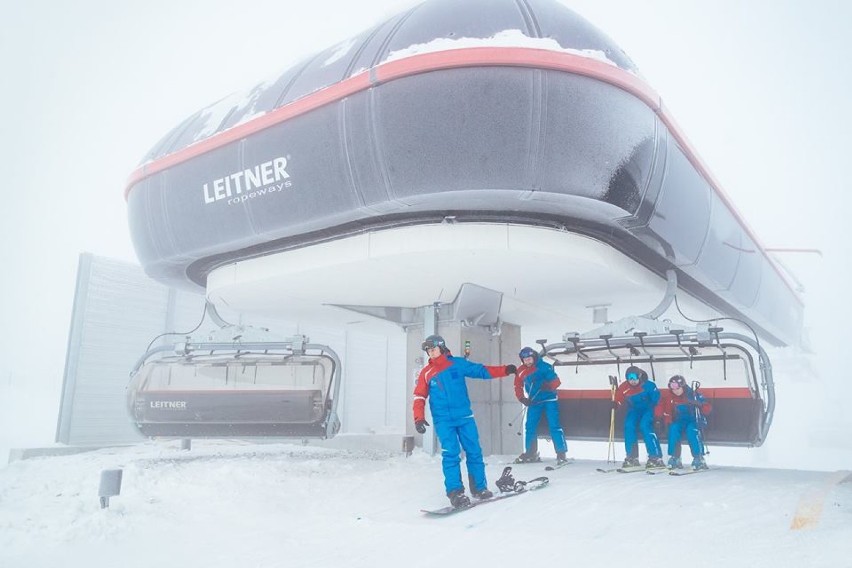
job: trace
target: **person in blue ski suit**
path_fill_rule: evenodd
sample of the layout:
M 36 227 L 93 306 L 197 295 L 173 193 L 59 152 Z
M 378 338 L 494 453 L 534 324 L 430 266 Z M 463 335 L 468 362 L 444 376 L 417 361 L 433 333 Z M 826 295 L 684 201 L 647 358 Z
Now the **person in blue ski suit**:
M 523 365 L 517 369 L 514 381 L 514 389 L 516 397 L 526 407 L 525 436 L 525 451 L 515 461 L 519 463 L 540 461 L 537 450 L 537 431 L 542 412 L 546 414 L 550 433 L 557 455 L 557 464 L 565 463 L 567 447 L 563 430 L 560 423 L 557 389 L 561 383 L 552 366 L 540 359 L 538 353 L 530 347 L 525 347 L 518 353 Z
M 417 433 L 424 434 L 429 423 L 425 420 L 425 403 L 428 398 L 435 430 L 442 448 L 442 463 L 446 493 L 455 508 L 470 506 L 462 480 L 460 462 L 460 451 L 464 448 L 471 493 L 476 499 L 488 499 L 494 494 L 488 489 L 482 452 L 466 384 L 466 377 L 481 379 L 501 378 L 516 372 L 516 365 L 486 366 L 451 355 L 442 337 L 433 334 L 424 340 L 422 347 L 430 359 L 418 376 L 414 390 L 413 417 Z
M 682 437 L 685 432 L 693 459 L 691 465 L 693 469 L 708 469 L 704 457 L 705 451 L 700 430 L 706 426 L 706 415 L 711 412 L 712 406 L 700 393 L 695 391 L 687 385 L 684 377 L 680 375 L 674 375 L 669 379 L 668 386 L 669 390 L 664 394 L 660 403 L 655 410 L 656 417 L 668 425 L 668 445 L 667 452 L 669 456 L 667 466 L 672 469 L 678 469 L 683 467 L 679 453 L 679 449 Z
M 624 406 L 627 410 L 624 421 L 624 441 L 627 454 L 622 467 L 632 467 L 639 466 L 637 431 L 641 431 L 648 455 L 647 468 L 666 467 L 662 460 L 662 453 L 659 441 L 653 427 L 654 417 L 654 409 L 660 399 L 660 393 L 653 381 L 649 381 L 646 372 L 637 366 L 629 366 L 625 372 L 625 381 L 620 384 L 616 390 L 614 403 L 617 408 Z

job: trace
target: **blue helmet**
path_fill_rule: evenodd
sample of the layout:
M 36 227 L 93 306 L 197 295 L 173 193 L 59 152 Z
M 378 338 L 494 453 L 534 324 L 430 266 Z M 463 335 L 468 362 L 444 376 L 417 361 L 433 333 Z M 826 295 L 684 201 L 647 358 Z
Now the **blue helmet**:
M 647 374 L 645 371 L 638 367 L 631 365 L 626 369 L 625 374 L 625 380 L 635 380 L 637 379 L 641 381 L 647 380 Z
M 522 360 L 528 357 L 533 357 L 536 361 L 538 358 L 538 353 L 533 349 L 529 347 L 525 347 L 520 350 L 519 354 L 519 358 Z
M 446 353 L 449 351 L 447 350 L 444 338 L 438 335 L 429 335 L 423 342 L 421 346 L 422 350 L 426 351 L 431 348 L 438 347 L 440 348 L 441 353 Z

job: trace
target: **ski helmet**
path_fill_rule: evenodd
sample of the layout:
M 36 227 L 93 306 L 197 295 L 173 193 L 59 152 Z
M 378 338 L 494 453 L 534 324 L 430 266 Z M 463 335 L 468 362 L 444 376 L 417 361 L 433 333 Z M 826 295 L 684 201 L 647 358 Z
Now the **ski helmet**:
M 625 380 L 635 380 L 637 379 L 641 381 L 647 380 L 647 373 L 639 367 L 633 366 L 631 365 L 626 369 L 625 374 Z
M 445 353 L 448 352 L 445 342 L 444 338 L 438 335 L 429 335 L 423 342 L 421 347 L 423 351 L 436 347 L 440 348 L 441 353 Z
M 538 359 L 538 353 L 533 349 L 529 347 L 525 347 L 520 350 L 519 354 L 519 358 L 522 360 L 528 357 L 533 357 L 534 361 Z
M 668 387 L 671 389 L 679 387 L 686 390 L 686 381 L 684 377 L 680 375 L 674 375 L 669 379 L 668 383 Z

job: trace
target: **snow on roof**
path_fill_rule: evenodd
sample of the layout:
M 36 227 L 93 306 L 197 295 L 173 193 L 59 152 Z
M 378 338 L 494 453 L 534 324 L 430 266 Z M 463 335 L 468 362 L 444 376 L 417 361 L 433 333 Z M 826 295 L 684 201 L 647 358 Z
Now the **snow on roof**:
M 475 47 L 520 47 L 540 49 L 572 54 L 590 58 L 615 66 L 617 64 L 609 59 L 603 51 L 588 49 L 581 50 L 562 47 L 554 38 L 531 38 L 518 29 L 508 29 L 499 32 L 488 38 L 438 38 L 426 43 L 414 44 L 402 49 L 391 52 L 382 62 L 387 62 L 418 54 Z

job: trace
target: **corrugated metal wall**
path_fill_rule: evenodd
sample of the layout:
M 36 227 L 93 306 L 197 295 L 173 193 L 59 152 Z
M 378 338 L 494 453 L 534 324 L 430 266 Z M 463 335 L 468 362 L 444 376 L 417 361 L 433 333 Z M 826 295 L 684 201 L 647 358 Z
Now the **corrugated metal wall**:
M 128 382 L 128 373 L 153 337 L 162 332 L 167 324 L 170 290 L 148 279 L 140 267 L 83 253 L 80 257 L 74 307 L 70 332 L 56 441 L 72 445 L 93 446 L 139 441 L 141 437 L 133 430 L 125 408 L 125 388 Z

